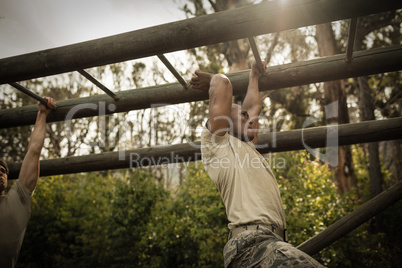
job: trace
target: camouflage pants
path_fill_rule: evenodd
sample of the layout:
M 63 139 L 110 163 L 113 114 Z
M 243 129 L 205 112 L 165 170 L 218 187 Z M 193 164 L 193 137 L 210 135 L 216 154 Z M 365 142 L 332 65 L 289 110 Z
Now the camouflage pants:
M 234 237 L 228 241 L 224 249 L 224 258 L 225 268 L 230 267 L 280 267 L 324 267 L 310 256 L 287 243 L 283 242 L 282 238 L 273 233 L 268 229 L 260 226 L 259 230 L 247 230 Z

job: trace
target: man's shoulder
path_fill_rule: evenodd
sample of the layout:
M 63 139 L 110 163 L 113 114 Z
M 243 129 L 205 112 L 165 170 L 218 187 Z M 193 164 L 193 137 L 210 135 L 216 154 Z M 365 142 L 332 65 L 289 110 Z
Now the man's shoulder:
M 18 179 L 13 186 L 16 186 L 17 190 L 22 192 L 24 195 L 28 195 L 31 196 L 32 194 L 32 192 L 28 189 L 24 183 L 24 182 L 19 179 Z
M 232 151 L 231 148 L 230 135 L 226 132 L 224 136 L 219 136 L 210 132 L 207 128 L 204 128 L 201 137 L 201 151 L 203 158 L 206 157 L 208 158 L 213 157 L 218 157 L 218 158 L 222 157 L 226 155 Z
M 226 141 L 229 140 L 230 136 L 227 132 L 222 136 L 217 135 L 211 132 L 207 127 L 203 127 L 201 135 L 201 143 L 205 144 L 210 143 L 217 145 L 221 144 L 221 143 Z
M 9 191 L 7 193 L 4 198 L 8 200 L 8 202 L 20 202 L 24 205 L 30 205 L 30 202 L 32 198 L 32 193 L 27 188 L 24 184 L 24 183 L 19 180 L 17 180 L 11 187 Z

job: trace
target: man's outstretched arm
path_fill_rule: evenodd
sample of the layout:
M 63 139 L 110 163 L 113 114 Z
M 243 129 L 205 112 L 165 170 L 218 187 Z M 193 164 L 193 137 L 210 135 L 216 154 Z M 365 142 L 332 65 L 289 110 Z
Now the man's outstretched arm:
M 258 130 L 258 117 L 261 111 L 262 103 L 259 91 L 258 79 L 262 74 L 259 70 L 256 62 L 253 62 L 251 71 L 249 77 L 249 82 L 246 95 L 242 104 L 242 108 L 248 112 L 250 118 L 253 122 L 253 129 Z M 258 131 L 253 142 L 255 145 L 257 142 L 257 137 Z M 266 66 L 264 61 L 263 64 L 263 70 L 265 73 Z
M 36 120 L 33 132 L 32 132 L 29 143 L 27 152 L 24 158 L 19 175 L 19 179 L 31 192 L 35 189 L 39 176 L 39 161 L 41 150 L 43 146 L 46 133 L 46 118 L 52 109 L 56 107 L 56 104 L 53 98 L 44 97 L 48 102 L 48 107 L 38 102 L 39 109 Z
M 258 116 L 260 113 L 262 105 L 259 90 L 258 80 L 261 75 L 262 75 L 259 70 L 257 66 L 256 62 L 253 62 L 251 71 L 249 77 L 249 82 L 247 92 L 244 100 L 242 106 L 243 109 L 247 110 L 248 114 L 249 114 L 250 118 Z M 265 72 L 265 62 L 263 65 L 264 69 L 263 71 Z

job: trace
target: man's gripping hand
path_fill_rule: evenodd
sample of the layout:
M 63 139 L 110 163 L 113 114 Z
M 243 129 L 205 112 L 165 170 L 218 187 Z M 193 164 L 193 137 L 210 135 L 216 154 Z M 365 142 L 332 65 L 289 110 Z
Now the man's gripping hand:
M 48 101 L 47 106 L 39 102 L 38 101 L 39 112 L 48 115 L 52 109 L 55 109 L 57 107 L 54 99 L 49 97 L 42 97 Z
M 266 62 L 262 62 L 263 68 L 262 74 L 260 71 L 256 62 L 257 61 L 253 61 L 250 75 L 252 77 L 258 77 L 265 73 L 266 69 Z

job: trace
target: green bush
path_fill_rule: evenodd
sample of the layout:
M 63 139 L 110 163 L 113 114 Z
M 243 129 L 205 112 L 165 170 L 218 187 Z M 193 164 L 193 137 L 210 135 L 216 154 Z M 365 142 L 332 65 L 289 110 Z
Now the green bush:
M 227 240 L 228 231 L 225 210 L 218 192 L 214 184 L 203 169 L 201 162 L 187 164 L 183 185 L 168 191 L 154 178 L 152 173 L 143 169 L 126 171 L 97 172 L 80 175 L 70 175 L 49 177 L 40 180 L 33 199 L 32 214 L 26 233 L 17 267 L 218 267 L 223 265 L 223 248 Z M 296 246 L 323 230 L 356 208 L 369 197 L 368 178 L 366 160 L 362 155 L 359 147 L 354 147 L 353 153 L 359 186 L 359 196 L 355 191 L 339 196 L 334 180 L 333 171 L 324 164 L 314 160 L 304 151 L 280 153 L 268 156 L 277 179 L 283 200 L 289 233 L 290 243 Z M 400 244 L 401 238 L 402 203 L 400 201 L 382 214 L 387 224 L 382 232 L 373 233 L 371 228 L 372 222 L 368 222 L 331 245 L 314 256 L 319 261 L 329 267 L 400 267 L 402 252 Z

